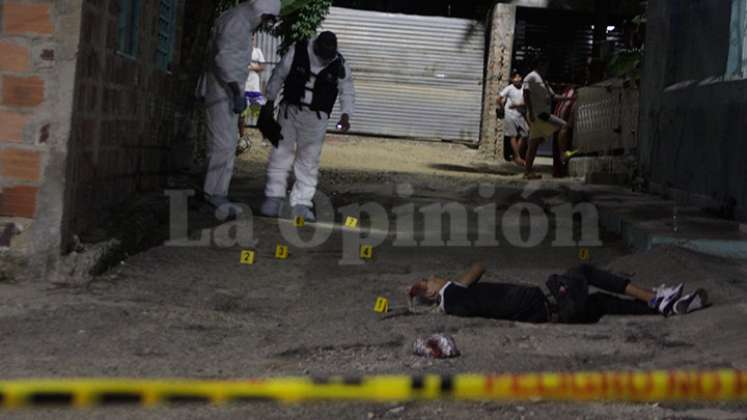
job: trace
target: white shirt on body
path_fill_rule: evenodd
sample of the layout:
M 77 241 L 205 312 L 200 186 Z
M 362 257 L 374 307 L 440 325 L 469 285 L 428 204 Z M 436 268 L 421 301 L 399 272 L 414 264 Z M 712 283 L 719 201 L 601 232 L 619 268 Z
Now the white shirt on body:
M 505 99 L 505 114 L 508 116 L 517 117 L 521 117 L 520 112 L 516 109 L 511 108 L 512 105 L 524 105 L 523 90 L 522 88 L 518 88 L 512 84 L 511 84 L 505 88 L 501 91 L 500 96 Z
M 533 71 L 524 78 L 523 86 L 523 90 L 529 91 L 533 109 L 534 115 L 537 116 L 543 113 L 552 114 L 551 103 L 553 97 L 556 93 L 551 88 L 536 71 Z

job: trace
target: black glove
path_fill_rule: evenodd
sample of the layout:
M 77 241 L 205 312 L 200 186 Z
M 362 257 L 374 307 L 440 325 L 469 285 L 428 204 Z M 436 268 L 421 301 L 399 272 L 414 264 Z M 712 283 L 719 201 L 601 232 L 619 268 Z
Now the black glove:
M 257 127 L 265 138 L 269 140 L 272 145 L 277 149 L 280 141 L 283 140 L 282 131 L 281 127 L 275 119 L 274 112 L 274 102 L 271 101 L 262 107 L 258 118 Z
M 243 91 L 239 88 L 238 83 L 232 82 L 228 84 L 230 91 L 231 95 L 231 99 L 233 107 L 233 112 L 237 114 L 241 114 L 248 108 L 247 100 L 245 96 Z

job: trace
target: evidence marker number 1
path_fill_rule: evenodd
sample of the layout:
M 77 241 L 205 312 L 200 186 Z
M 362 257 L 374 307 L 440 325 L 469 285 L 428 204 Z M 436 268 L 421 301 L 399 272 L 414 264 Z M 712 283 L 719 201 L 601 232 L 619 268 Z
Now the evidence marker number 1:
M 389 303 L 388 299 L 382 297 L 378 297 L 375 304 L 374 309 L 375 312 L 380 313 L 385 313 L 389 312 Z
M 289 253 L 288 246 L 284 245 L 278 244 L 276 248 L 276 252 L 275 255 L 276 259 L 283 260 L 284 260 L 288 259 Z

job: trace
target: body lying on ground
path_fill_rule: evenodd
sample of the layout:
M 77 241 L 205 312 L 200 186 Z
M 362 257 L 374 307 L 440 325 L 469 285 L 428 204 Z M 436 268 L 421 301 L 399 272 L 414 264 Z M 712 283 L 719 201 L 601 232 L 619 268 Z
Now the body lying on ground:
M 684 283 L 669 288 L 665 286 L 652 290 L 637 286 L 629 279 L 589 265 L 581 265 L 561 274 L 552 275 L 546 282 L 550 295 L 546 295 L 541 287 L 502 283 L 484 283 L 479 281 L 486 271 L 481 264 L 476 264 L 454 282 L 435 276 L 418 281 L 409 291 L 411 307 L 415 304 L 437 305 L 441 312 L 450 315 L 466 317 L 479 317 L 533 323 L 557 322 L 562 323 L 597 323 L 604 315 L 682 315 L 708 306 L 708 296 L 705 290 L 699 289 L 683 295 Z M 589 285 L 598 288 L 601 292 L 589 293 Z

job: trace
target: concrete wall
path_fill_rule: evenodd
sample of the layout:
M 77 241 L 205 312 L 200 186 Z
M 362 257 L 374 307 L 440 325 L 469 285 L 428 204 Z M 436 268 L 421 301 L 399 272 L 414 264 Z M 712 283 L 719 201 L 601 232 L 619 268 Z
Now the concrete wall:
M 494 159 L 503 159 L 503 121 L 497 119 L 497 99 L 501 89 L 509 83 L 512 62 L 515 26 L 516 22 L 516 7 L 511 5 L 499 4 L 494 9 L 492 20 L 492 30 L 488 47 L 488 60 L 486 68 L 483 101 L 483 108 L 480 143 L 480 151 L 487 157 Z
M 0 172 L 0 226 L 12 221 L 24 231 L 11 240 L 12 253 L 31 257 L 37 273 L 44 273 L 49 266 L 53 266 L 59 253 L 61 233 L 62 206 L 65 184 L 65 169 L 72 111 L 73 85 L 77 62 L 76 57 L 81 14 L 81 0 L 40 1 L 8 0 L 0 3 L 1 26 L 0 39 Z
M 734 199 L 737 205 L 737 216 L 743 219 L 747 218 L 747 166 L 744 162 L 747 152 L 747 80 L 724 80 L 725 66 L 721 74 L 707 75 L 708 66 L 701 63 L 725 62 L 729 46 L 716 41 L 694 42 L 692 36 L 701 36 L 714 40 L 714 32 L 724 28 L 703 24 L 706 29 L 691 27 L 690 37 L 674 36 L 678 29 L 673 27 L 676 0 L 655 0 L 649 2 L 649 19 L 641 94 L 641 136 L 640 156 L 643 173 L 657 190 L 668 189 L 684 191 L 692 202 L 710 202 L 715 205 L 723 205 Z M 698 76 L 703 79 L 714 76 L 708 80 L 672 80 L 672 64 L 692 66 L 677 73 Z M 714 13 L 700 13 L 701 17 L 710 16 L 715 21 L 728 21 L 728 17 L 721 16 Z M 704 5 L 718 7 L 718 2 L 700 2 Z

